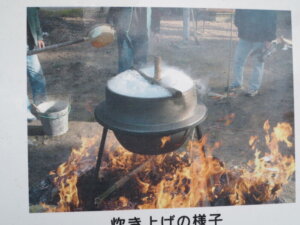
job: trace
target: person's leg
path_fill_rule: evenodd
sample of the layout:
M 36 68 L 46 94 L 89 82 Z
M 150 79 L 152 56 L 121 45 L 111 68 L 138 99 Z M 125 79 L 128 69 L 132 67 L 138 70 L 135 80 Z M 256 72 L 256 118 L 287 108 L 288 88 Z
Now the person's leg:
M 147 62 L 148 52 L 148 48 L 149 44 L 148 41 L 148 37 L 145 35 L 134 38 L 133 44 L 134 60 L 134 65 L 135 65 L 140 68 L 140 67 L 144 66 Z
M 264 43 L 262 42 L 255 42 L 253 48 L 254 52 L 255 52 L 252 57 L 253 57 L 253 69 L 249 85 L 249 93 L 253 93 L 259 90 L 260 87 L 262 82 L 264 67 L 264 63 L 262 59 L 262 52 L 264 45 Z
M 233 70 L 234 74 L 233 80 L 230 86 L 230 88 L 238 88 L 243 86 L 243 80 L 244 66 L 248 57 L 252 51 L 253 45 L 252 47 L 252 42 L 247 41 L 242 39 L 240 39 L 238 43 L 235 51 L 234 60 Z
M 46 84 L 42 69 L 38 58 L 37 55 L 30 55 L 32 56 L 27 56 L 27 74 L 32 91 L 33 98 L 33 102 L 37 105 L 41 103 L 46 100 Z
M 125 36 L 126 35 L 121 35 L 119 33 L 117 38 L 118 40 L 118 51 L 119 57 L 118 66 L 118 72 L 120 73 L 130 68 L 133 64 L 133 52 L 131 48 L 128 43 L 128 41 Z
M 36 120 L 36 117 L 32 114 L 31 109 L 31 104 L 27 96 L 27 119 L 29 122 L 33 120 Z

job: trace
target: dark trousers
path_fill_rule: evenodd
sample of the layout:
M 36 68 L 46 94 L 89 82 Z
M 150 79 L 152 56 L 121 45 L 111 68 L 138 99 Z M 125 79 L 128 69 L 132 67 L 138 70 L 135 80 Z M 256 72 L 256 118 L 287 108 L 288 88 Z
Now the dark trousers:
M 118 43 L 119 65 L 119 73 L 129 69 L 133 66 L 135 66 L 139 68 L 146 64 L 147 63 L 148 47 L 148 38 L 146 35 L 142 35 L 134 37 L 129 37 L 128 35 L 124 34 L 118 34 L 117 37 Z

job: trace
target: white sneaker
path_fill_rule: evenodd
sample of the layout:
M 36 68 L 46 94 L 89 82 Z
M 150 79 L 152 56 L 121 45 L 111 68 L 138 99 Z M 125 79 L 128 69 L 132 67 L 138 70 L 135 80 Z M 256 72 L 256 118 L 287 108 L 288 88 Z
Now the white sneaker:
M 226 90 L 230 96 L 235 96 L 240 95 L 244 92 L 244 88 L 243 86 L 239 86 L 235 87 L 230 86 L 229 88 L 225 88 L 225 92 Z
M 30 122 L 34 120 L 38 120 L 37 119 L 28 109 L 27 112 L 27 121 Z
M 257 95 L 258 94 L 258 90 L 249 90 L 246 95 L 250 97 L 253 97 Z

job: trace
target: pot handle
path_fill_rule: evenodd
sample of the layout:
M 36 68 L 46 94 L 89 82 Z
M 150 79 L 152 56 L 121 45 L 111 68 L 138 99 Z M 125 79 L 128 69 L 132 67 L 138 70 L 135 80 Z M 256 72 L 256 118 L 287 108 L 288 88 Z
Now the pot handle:
M 77 40 L 71 41 L 67 41 L 62 43 L 50 45 L 46 47 L 37 49 L 35 49 L 27 51 L 27 56 L 28 56 L 40 53 L 51 50 L 66 46 L 75 44 L 83 42 L 89 40 L 87 39 L 89 38 L 85 37 Z

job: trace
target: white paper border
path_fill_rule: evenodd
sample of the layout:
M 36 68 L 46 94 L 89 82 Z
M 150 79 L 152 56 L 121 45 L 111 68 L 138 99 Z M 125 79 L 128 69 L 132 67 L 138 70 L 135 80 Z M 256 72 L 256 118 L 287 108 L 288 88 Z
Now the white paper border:
M 292 11 L 293 52 L 295 113 L 295 136 L 298 137 L 299 131 L 299 104 L 297 87 L 299 87 L 300 68 L 299 63 L 300 55 L 300 2 L 296 0 L 253 0 L 249 1 L 231 0 L 174 0 L 170 1 L 154 0 L 150 1 L 142 0 L 138 1 L 120 0 L 108 1 L 92 0 L 42 0 L 38 1 L 14 0 L 0 0 L 0 46 L 0 107 L 0 163 L 1 167 L 0 174 L 1 181 L 0 186 L 0 218 L 1 224 L 24 225 L 54 225 L 81 225 L 85 224 L 94 225 L 109 225 L 112 217 L 123 217 L 127 219 L 136 216 L 142 219 L 141 225 L 148 225 L 150 215 L 158 219 L 172 215 L 180 216 L 187 215 L 191 217 L 195 214 L 204 214 L 221 213 L 223 221 L 217 225 L 282 225 L 286 224 L 293 225 L 300 224 L 298 215 L 300 211 L 299 202 L 299 187 L 297 183 L 300 174 L 296 172 L 296 203 L 267 205 L 196 208 L 151 210 L 104 211 L 70 213 L 53 213 L 29 214 L 28 198 L 27 133 L 26 112 L 26 77 L 21 75 L 25 73 L 25 31 L 26 23 L 25 19 L 26 7 L 31 6 L 52 7 L 68 6 L 72 7 L 81 6 L 93 7 L 104 6 L 145 6 L 178 7 L 221 8 L 242 8 L 288 10 Z M 299 138 L 295 138 L 296 152 L 296 171 L 299 171 L 299 153 Z

